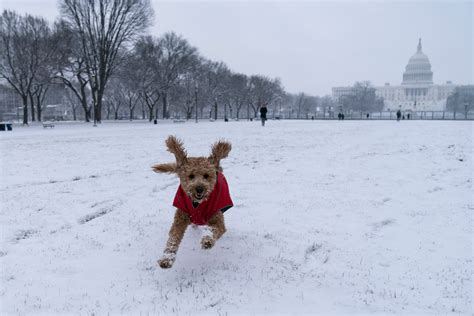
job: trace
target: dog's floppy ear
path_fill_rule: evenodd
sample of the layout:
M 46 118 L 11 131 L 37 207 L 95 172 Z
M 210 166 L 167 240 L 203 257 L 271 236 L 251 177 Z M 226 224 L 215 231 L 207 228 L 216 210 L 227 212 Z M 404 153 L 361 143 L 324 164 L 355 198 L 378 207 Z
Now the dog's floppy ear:
M 168 149 L 168 151 L 174 154 L 176 159 L 176 166 L 174 167 L 178 168 L 184 164 L 187 160 L 187 154 L 184 148 L 183 142 L 175 137 L 176 136 L 169 136 L 167 140 L 166 141 L 166 145 Z
M 220 140 L 218 142 L 214 143 L 212 147 L 211 154 L 208 159 L 218 168 L 219 168 L 219 166 L 220 160 L 226 158 L 231 150 L 232 147 L 230 143 L 226 141 Z
M 152 166 L 152 170 L 155 172 L 160 173 L 176 173 L 177 169 L 177 167 L 176 163 L 168 163 L 164 164 L 157 164 Z

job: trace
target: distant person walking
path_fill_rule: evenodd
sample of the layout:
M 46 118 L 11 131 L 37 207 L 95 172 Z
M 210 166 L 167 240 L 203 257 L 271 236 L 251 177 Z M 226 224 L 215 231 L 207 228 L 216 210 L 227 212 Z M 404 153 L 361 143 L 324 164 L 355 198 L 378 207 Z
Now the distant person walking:
M 410 120 L 410 113 L 407 114 L 407 119 Z
M 342 113 L 339 112 L 338 115 L 338 120 L 342 120 Z
M 400 121 L 402 114 L 400 110 L 399 109 L 396 113 L 397 119 L 397 121 Z
M 260 109 L 260 119 L 261 117 L 262 126 L 265 126 L 265 122 L 267 119 L 266 115 L 267 113 L 267 109 L 266 105 L 263 105 Z

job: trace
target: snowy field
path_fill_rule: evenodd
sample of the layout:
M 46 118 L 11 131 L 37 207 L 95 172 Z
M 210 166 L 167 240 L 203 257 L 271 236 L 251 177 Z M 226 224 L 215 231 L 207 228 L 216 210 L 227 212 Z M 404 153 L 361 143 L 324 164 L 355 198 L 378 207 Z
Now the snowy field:
M 472 186 L 473 164 L 473 123 L 445 121 L 270 121 L 264 129 L 256 122 L 243 122 L 161 123 L 156 125 L 140 122 L 105 123 L 96 128 L 82 124 L 65 124 L 46 130 L 39 126 L 16 127 L 13 133 L 0 132 L 1 168 L 0 314 L 62 314 L 66 313 L 183 314 L 314 313 L 337 314 L 354 313 L 473 314 L 473 213 Z M 235 206 L 225 214 L 228 231 L 210 251 L 200 249 L 198 229 L 188 228 L 173 269 L 161 270 L 156 264 L 162 253 L 174 212 L 171 203 L 179 181 L 171 175 L 154 174 L 149 168 L 153 163 L 173 161 L 173 156 L 165 151 L 164 140 L 170 133 L 182 137 L 190 155 L 208 155 L 210 144 L 221 136 L 231 141 L 234 149 L 223 164 Z

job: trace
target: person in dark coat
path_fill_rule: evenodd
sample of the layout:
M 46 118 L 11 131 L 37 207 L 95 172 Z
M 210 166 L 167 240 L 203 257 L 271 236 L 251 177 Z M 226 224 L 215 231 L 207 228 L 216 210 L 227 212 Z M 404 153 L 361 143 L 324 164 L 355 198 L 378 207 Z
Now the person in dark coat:
M 339 111 L 338 116 L 338 120 L 341 120 L 342 119 L 342 115 Z
M 402 114 L 400 110 L 399 109 L 396 113 L 397 119 L 397 121 L 400 121 Z
M 263 105 L 260 109 L 260 117 L 262 122 L 262 126 L 265 126 L 265 122 L 267 119 L 266 115 L 267 113 L 267 109 L 266 105 Z

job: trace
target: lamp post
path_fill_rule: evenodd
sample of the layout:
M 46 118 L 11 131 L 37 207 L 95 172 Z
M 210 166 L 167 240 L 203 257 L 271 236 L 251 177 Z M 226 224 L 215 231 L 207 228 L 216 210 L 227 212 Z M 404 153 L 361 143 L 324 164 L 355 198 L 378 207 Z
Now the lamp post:
M 198 87 L 199 86 L 195 85 L 195 122 L 198 123 L 198 101 L 197 97 L 198 91 Z

